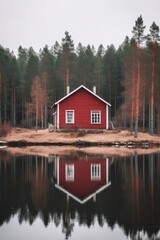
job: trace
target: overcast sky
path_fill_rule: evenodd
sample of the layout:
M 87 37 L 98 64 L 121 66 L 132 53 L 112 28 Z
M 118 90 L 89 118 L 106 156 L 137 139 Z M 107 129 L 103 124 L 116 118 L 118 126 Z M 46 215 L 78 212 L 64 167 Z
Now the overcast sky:
M 132 30 L 138 17 L 142 15 L 144 21 L 144 25 L 146 25 L 146 33 L 148 33 L 150 26 L 154 20 L 159 27 L 160 25 L 160 0 L 0 0 L 0 43 L 4 48 L 8 48 L 16 54 L 19 46 L 29 48 L 31 45 L 37 53 L 41 47 L 42 49 L 46 44 L 50 47 L 54 45 L 55 41 L 61 42 L 65 31 L 68 31 L 72 38 L 76 47 L 80 41 L 85 46 L 89 45 L 94 45 L 96 49 L 101 43 L 106 49 L 107 45 L 113 44 L 117 48 L 124 40 L 126 35 L 132 38 Z

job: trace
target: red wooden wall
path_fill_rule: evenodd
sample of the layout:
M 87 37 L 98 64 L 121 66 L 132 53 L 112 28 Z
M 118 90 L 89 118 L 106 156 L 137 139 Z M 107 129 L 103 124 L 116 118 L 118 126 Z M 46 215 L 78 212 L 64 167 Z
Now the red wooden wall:
M 93 129 L 106 129 L 106 104 L 84 89 L 82 88 L 65 99 L 61 102 L 59 104 L 59 127 L 60 129 L 65 128 L 72 128 Z M 93 110 L 100 110 L 101 112 L 101 124 L 91 124 L 91 111 Z M 75 112 L 75 123 L 73 124 L 66 124 L 65 121 L 65 111 L 67 110 L 74 110 Z
M 87 160 L 73 161 L 69 161 L 68 164 L 74 164 L 75 169 L 74 170 L 75 177 L 74 181 L 66 181 L 65 178 L 65 165 L 68 163 L 64 160 L 60 160 L 60 164 L 59 169 L 60 169 L 59 176 L 59 184 L 64 188 L 75 196 L 81 199 L 82 200 L 88 196 L 92 194 L 101 187 L 108 183 L 106 183 L 106 178 L 107 178 L 106 174 L 108 174 L 108 170 L 106 173 L 106 161 L 105 159 L 101 159 L 93 160 L 89 159 L 86 161 Z M 99 180 L 91 180 L 91 164 L 93 163 L 97 163 L 101 165 L 101 179 Z

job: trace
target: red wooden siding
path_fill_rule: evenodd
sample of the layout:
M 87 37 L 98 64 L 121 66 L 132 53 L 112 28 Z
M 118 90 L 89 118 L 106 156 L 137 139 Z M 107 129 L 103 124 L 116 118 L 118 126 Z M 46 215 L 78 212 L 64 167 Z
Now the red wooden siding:
M 106 104 L 84 89 L 82 88 L 76 92 L 65 99 L 61 102 L 59 104 L 59 127 L 60 129 L 65 128 L 72 128 L 93 129 L 106 129 Z M 101 124 L 91 124 L 91 111 L 94 110 L 101 111 Z M 68 110 L 74 110 L 75 121 L 74 124 L 66 124 L 65 121 L 65 111 Z
M 82 200 L 88 196 L 92 194 L 97 190 L 106 184 L 106 180 L 107 176 L 106 175 L 108 172 L 108 170 L 106 174 L 106 160 L 104 159 L 100 159 L 94 160 L 86 159 L 88 160 L 72 161 L 67 162 L 64 160 L 60 160 L 59 171 L 59 185 L 63 187 L 66 190 L 71 193 L 75 196 Z M 101 179 L 99 180 L 91 180 L 91 164 L 94 164 L 97 163 L 101 165 Z M 74 181 L 66 181 L 65 176 L 65 165 L 67 164 L 74 164 Z

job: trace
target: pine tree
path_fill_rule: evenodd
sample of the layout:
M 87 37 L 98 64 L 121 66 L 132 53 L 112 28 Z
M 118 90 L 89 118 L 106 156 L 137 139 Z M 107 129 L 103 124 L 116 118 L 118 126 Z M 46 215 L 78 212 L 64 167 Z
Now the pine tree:
M 151 61 L 152 66 L 151 75 L 151 85 L 150 108 L 150 133 L 153 134 L 154 132 L 155 120 L 154 116 L 155 104 L 155 74 L 156 62 L 156 58 L 158 50 L 158 43 L 160 42 L 159 27 L 155 24 L 157 23 L 153 22 L 150 28 L 150 33 L 147 37 L 148 45 L 151 50 L 152 62 Z
M 56 40 L 54 47 L 53 46 L 54 51 L 55 63 L 55 84 L 56 88 L 54 97 L 53 101 L 55 102 L 64 96 L 64 64 L 62 52 L 62 47 Z
M 115 94 L 115 80 L 116 62 L 116 50 L 114 46 L 115 45 L 110 45 L 112 46 L 108 46 L 104 56 L 103 59 L 103 65 L 105 81 L 103 87 L 103 93 L 104 99 L 106 99 L 112 105 L 111 114 L 113 117 L 114 113 L 114 108 L 115 102 L 114 98 Z
M 18 56 L 17 60 L 19 72 L 20 81 L 19 88 L 19 99 L 20 97 L 21 101 L 19 101 L 19 111 L 21 116 L 19 117 L 19 121 L 21 121 L 23 123 L 25 120 L 25 98 L 24 100 L 25 92 L 25 77 L 26 69 L 28 58 L 28 53 L 27 49 L 26 49 L 21 46 L 18 49 Z
M 93 85 L 95 85 L 94 71 L 95 67 L 95 58 L 94 53 L 90 45 L 88 45 L 85 51 L 85 72 L 84 85 L 91 89 L 93 88 Z
M 82 46 L 81 42 L 80 44 L 79 42 L 77 49 L 76 48 L 77 56 L 77 60 L 76 64 L 77 62 L 76 68 L 77 76 L 77 80 L 76 87 L 77 87 L 82 84 L 85 85 L 86 81 L 86 57 L 85 50 L 86 52 L 86 47 Z
M 103 97 L 105 96 L 102 96 L 103 85 L 105 80 L 104 78 L 103 63 L 103 57 L 105 53 L 105 51 L 103 45 L 100 45 L 98 48 L 97 53 L 95 57 L 94 74 L 95 80 L 95 84 L 97 88 L 97 94 Z
M 32 108 L 32 117 L 33 121 L 35 118 L 35 127 L 37 130 L 38 126 L 38 123 L 40 119 L 40 98 L 44 98 L 43 97 L 41 94 L 41 85 L 39 76 L 35 76 L 33 80 L 32 86 L 31 89 L 31 96 L 32 102 L 31 100 Z
M 48 106 L 50 106 L 53 104 L 53 100 L 55 96 L 56 92 L 56 88 L 55 71 L 55 58 L 54 54 L 51 49 L 50 51 L 47 46 L 46 45 L 43 49 L 43 50 L 40 55 L 40 71 L 42 86 L 44 91 L 43 92 L 44 96 L 43 100 L 45 108 L 44 115 L 44 126 L 46 129 L 48 122 L 48 121 L 51 116 L 50 117 L 50 113 L 48 110 Z
M 64 94 L 68 93 L 67 92 L 67 87 L 72 83 L 70 82 L 69 84 L 71 73 L 71 66 L 70 68 L 72 54 L 74 51 L 74 44 L 71 38 L 71 37 L 67 31 L 65 32 L 65 36 L 62 40 L 62 53 L 64 60 L 64 74 L 65 72 L 64 81 Z
M 133 125 L 135 116 L 135 78 L 137 70 L 136 57 L 137 57 L 136 52 L 136 43 L 134 39 L 129 40 L 129 39 L 127 36 L 126 38 L 121 48 L 122 48 L 123 74 L 123 86 L 125 89 L 123 97 L 124 97 L 122 108 L 122 118 L 123 118 L 122 122 L 124 127 L 129 126 L 131 130 L 132 133 L 133 129 Z
M 141 54 L 140 56 L 141 50 L 141 45 L 145 38 L 143 33 L 145 28 L 145 26 L 143 24 L 143 19 L 141 15 L 136 21 L 132 31 L 134 39 L 136 40 L 137 46 L 137 79 L 135 84 L 136 86 L 136 100 L 135 117 L 135 132 L 134 137 L 137 138 L 138 132 L 139 112 L 140 106 L 140 92 L 141 74 Z
M 33 49 L 31 47 L 28 51 L 28 59 L 25 74 L 25 87 L 24 98 L 25 106 L 27 106 L 27 113 L 25 117 L 26 121 L 25 125 L 28 127 L 32 127 L 33 119 L 32 120 L 32 115 L 31 92 L 31 88 L 33 80 L 36 76 L 39 76 L 39 59 L 37 55 Z

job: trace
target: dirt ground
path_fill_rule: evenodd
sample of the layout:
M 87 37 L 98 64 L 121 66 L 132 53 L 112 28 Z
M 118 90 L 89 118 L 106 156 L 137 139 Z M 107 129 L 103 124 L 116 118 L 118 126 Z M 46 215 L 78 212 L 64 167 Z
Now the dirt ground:
M 35 131 L 34 129 L 14 128 L 13 128 L 10 134 L 6 137 L 0 138 L 0 141 L 19 141 L 40 142 L 56 142 L 69 143 L 77 141 L 99 142 L 130 142 L 134 141 L 138 142 L 143 141 L 157 143 L 155 142 L 160 142 L 160 136 L 156 135 L 151 135 L 147 133 L 138 132 L 138 138 L 134 138 L 134 135 L 130 132 L 126 130 L 122 130 L 122 131 L 118 130 L 113 131 L 107 130 L 101 133 L 87 133 L 75 132 L 49 132 L 48 129 L 41 130 Z
M 154 143 L 160 142 L 160 136 L 156 135 L 151 136 L 147 133 L 142 133 L 141 131 L 138 135 L 138 138 L 134 138 L 134 137 L 130 132 L 126 130 L 120 131 L 105 131 L 101 133 L 97 133 L 65 132 L 48 132 L 48 129 L 35 131 L 34 129 L 28 129 L 14 128 L 10 134 L 6 137 L 0 138 L 0 141 L 17 141 L 40 142 L 55 142 L 70 143 L 78 141 L 97 142 L 105 143 L 110 142 L 123 142 L 142 141 Z M 92 147 L 78 148 L 70 146 L 65 146 L 61 147 L 57 146 L 29 146 L 31 147 L 16 148 L 18 147 L 10 148 L 5 149 L 15 155 L 24 154 L 33 154 L 47 156 L 50 154 L 60 154 L 64 155 L 75 154 L 98 154 L 108 156 L 125 156 L 135 154 L 136 151 L 139 154 L 145 154 L 157 152 L 160 152 L 160 148 L 155 147 L 149 148 L 139 148 L 117 147 L 103 147 L 105 146 L 97 147 Z

